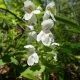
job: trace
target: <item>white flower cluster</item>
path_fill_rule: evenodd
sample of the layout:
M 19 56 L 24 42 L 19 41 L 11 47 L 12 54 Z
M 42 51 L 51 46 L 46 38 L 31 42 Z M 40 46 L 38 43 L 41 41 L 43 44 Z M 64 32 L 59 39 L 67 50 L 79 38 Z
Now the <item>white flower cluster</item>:
M 36 31 L 34 31 L 34 26 L 31 24 L 36 24 L 37 22 L 36 14 L 40 14 L 40 8 L 39 6 L 36 10 L 36 7 L 34 3 L 28 0 L 24 2 L 24 8 L 25 14 L 23 18 L 24 20 L 28 22 L 28 26 L 27 27 L 32 31 L 28 33 L 30 34 L 28 35 L 29 43 L 32 39 L 36 39 L 37 35 Z
M 43 22 L 41 24 L 42 28 L 41 32 L 37 35 L 37 39 L 38 43 L 40 40 L 45 46 L 49 46 L 53 47 L 55 45 L 59 45 L 59 44 L 54 42 L 54 37 L 50 30 L 54 25 L 55 20 L 56 21 L 52 12 L 50 11 L 54 9 L 55 4 L 56 3 L 52 2 L 50 3 L 46 6 L 46 10 L 43 17 Z M 54 45 L 54 43 L 55 43 L 55 44 Z
M 34 30 L 34 26 L 31 24 L 36 24 L 37 22 L 36 14 L 40 14 L 40 9 L 39 11 L 40 7 L 39 6 L 36 10 L 36 7 L 34 3 L 28 0 L 24 2 L 24 7 L 25 15 L 23 17 L 24 20 L 28 22 L 28 26 L 27 27 L 32 31 L 28 33 L 28 37 L 30 42 L 33 38 L 36 39 L 37 35 L 36 31 Z M 27 64 L 30 66 L 35 65 L 33 64 L 38 63 L 39 59 L 39 58 L 35 50 L 34 46 L 30 45 L 25 45 L 27 46 L 24 46 L 25 49 L 26 47 L 31 55 L 28 57 Z
M 53 47 L 54 45 L 58 45 L 59 47 L 59 44 L 54 42 L 54 36 L 51 32 L 50 29 L 54 26 L 54 22 L 56 21 L 53 14 L 51 10 L 53 10 L 55 5 L 55 3 L 53 2 L 49 3 L 46 7 L 46 10 L 44 14 L 42 23 L 41 24 L 42 29 L 38 35 L 37 34 L 35 30 L 34 29 L 33 23 L 35 26 L 37 23 L 37 21 L 36 14 L 40 14 L 40 9 L 42 8 L 38 7 L 36 10 L 36 6 L 35 6 L 33 2 L 32 4 L 32 2 L 27 0 L 27 1 L 24 2 L 24 8 L 25 14 L 23 18 L 25 20 L 28 22 L 28 28 L 32 31 L 28 33 L 29 37 L 30 40 L 34 38 L 36 40 L 38 41 L 36 42 L 40 42 L 40 41 L 44 44 L 42 45 Z M 24 46 L 25 49 L 26 47 L 31 55 L 28 57 L 27 64 L 30 66 L 35 65 L 33 64 L 38 63 L 39 59 L 39 57 L 36 52 L 34 46 L 30 45 L 25 45 L 27 46 Z
M 46 46 L 50 46 L 53 41 L 54 43 L 54 37 L 50 30 L 53 26 L 54 25 L 53 20 L 49 19 L 48 20 L 44 20 L 42 23 L 42 28 L 41 32 L 37 35 L 37 41 L 39 42 L 40 41 Z

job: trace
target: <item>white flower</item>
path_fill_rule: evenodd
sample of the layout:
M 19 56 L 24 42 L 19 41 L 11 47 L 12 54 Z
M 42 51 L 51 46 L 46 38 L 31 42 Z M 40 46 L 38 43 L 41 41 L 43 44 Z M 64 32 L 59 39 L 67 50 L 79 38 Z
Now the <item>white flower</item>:
M 30 66 L 35 65 L 33 64 L 38 63 L 39 59 L 39 57 L 35 51 L 35 47 L 31 45 L 27 45 L 23 47 L 26 48 L 29 50 L 30 56 L 28 57 L 27 64 Z
M 42 43 L 46 46 L 50 46 L 52 42 L 53 40 L 54 42 L 53 35 L 50 33 L 47 34 L 43 36 L 45 37 L 42 37 Z
M 46 7 L 46 9 L 53 9 L 55 5 L 55 1 L 54 3 L 53 1 L 49 3 Z
M 34 64 L 39 62 L 39 56 L 36 54 L 38 53 L 34 53 L 28 57 L 27 64 L 30 66 L 34 65 Z
M 35 11 L 35 6 L 33 2 L 27 0 L 27 1 L 24 2 L 24 8 L 25 12 L 31 13 L 34 9 Z
M 37 19 L 34 13 L 25 13 L 24 17 L 22 18 L 25 20 L 29 22 L 29 23 L 33 23 L 36 24 L 37 20 Z
M 46 30 L 51 29 L 54 25 L 54 23 L 52 19 L 46 19 L 48 20 L 44 20 L 41 24 L 42 28 L 42 30 Z
M 46 10 L 43 17 L 43 20 L 48 20 L 46 19 L 52 18 L 54 22 L 55 20 L 56 22 L 56 20 L 53 14 L 48 10 Z
M 44 32 L 42 30 L 37 36 L 37 40 L 38 42 L 41 41 L 41 37 L 45 36 L 44 35 Z
M 55 21 L 56 21 L 54 17 L 54 14 L 56 14 L 56 11 L 55 2 L 53 2 L 49 3 L 46 7 L 46 10 L 44 14 L 43 19 L 44 20 L 51 18 Z
M 37 37 L 37 33 L 34 31 L 30 32 L 29 31 L 29 36 L 30 40 L 38 38 Z
M 54 43 L 54 38 L 52 33 L 50 31 L 46 32 L 42 31 L 37 35 L 37 41 L 39 42 L 40 41 L 46 46 L 50 46 L 53 41 Z
M 36 24 L 37 22 L 36 14 L 40 14 L 42 12 L 38 9 L 35 9 L 35 5 L 30 1 L 29 2 L 28 0 L 24 2 L 24 6 L 25 14 L 23 17 L 23 19 L 29 22 L 29 24 Z

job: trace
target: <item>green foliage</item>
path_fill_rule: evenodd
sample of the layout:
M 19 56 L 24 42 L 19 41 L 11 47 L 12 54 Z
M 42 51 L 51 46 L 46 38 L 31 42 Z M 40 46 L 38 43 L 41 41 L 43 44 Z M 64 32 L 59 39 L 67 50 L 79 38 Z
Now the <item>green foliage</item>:
M 55 37 L 55 41 L 59 43 L 61 45 L 58 47 L 53 48 L 47 47 L 42 45 L 42 43 L 39 43 L 34 40 L 30 43 L 32 44 L 36 47 L 37 51 L 37 52 L 39 55 L 39 59 L 40 59 L 39 63 L 31 67 L 30 68 L 27 64 L 28 52 L 28 50 L 24 49 L 24 47 L 28 42 L 28 32 L 30 32 L 26 25 L 29 24 L 22 19 L 24 14 L 23 7 L 23 2 L 26 0 L 0 0 L 0 66 L 6 64 L 14 64 L 15 66 L 15 70 L 14 74 L 16 74 L 16 77 L 23 77 L 33 80 L 49 80 L 50 74 L 55 73 L 58 75 L 59 80 L 65 80 L 65 74 L 64 70 L 66 65 L 71 64 L 75 64 L 75 65 L 77 68 L 77 70 L 80 66 L 80 32 L 79 15 L 79 3 L 76 4 L 78 10 L 75 10 L 75 13 L 72 8 L 68 6 L 67 1 L 59 0 L 62 2 L 59 4 L 58 5 L 57 0 L 55 1 L 57 5 L 56 4 L 57 11 L 57 15 L 55 15 L 56 20 L 54 28 L 51 29 L 51 30 Z M 38 34 L 41 29 L 41 27 L 42 17 L 44 12 L 43 1 L 41 0 L 32 0 L 37 6 L 41 6 L 42 8 L 43 9 L 41 14 L 37 15 L 38 20 L 39 19 L 38 23 L 35 27 L 35 31 L 36 30 Z M 58 59 L 57 61 L 54 60 L 55 52 L 58 56 L 57 55 Z M 67 15 L 66 17 L 66 13 L 67 11 Z M 76 14 L 76 18 L 75 20 L 75 16 Z M 15 73 L 18 72 L 17 74 Z M 38 29 L 37 27 L 38 25 Z
M 42 65 L 40 66 L 34 66 L 30 68 L 27 68 L 23 73 L 22 71 L 21 76 L 25 77 L 29 79 L 37 80 L 39 80 L 37 79 L 41 77 L 41 73 L 44 72 L 45 68 L 46 67 Z

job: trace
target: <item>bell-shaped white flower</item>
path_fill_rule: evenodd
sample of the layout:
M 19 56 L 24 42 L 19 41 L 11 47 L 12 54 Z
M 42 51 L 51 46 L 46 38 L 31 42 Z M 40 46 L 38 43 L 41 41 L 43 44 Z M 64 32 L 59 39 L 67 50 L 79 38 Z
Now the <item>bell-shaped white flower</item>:
M 30 54 L 29 58 L 28 56 L 27 64 L 30 66 L 34 65 L 34 64 L 39 62 L 39 57 L 35 51 L 35 47 L 31 45 L 27 45 L 23 47 L 26 48 L 27 48 Z
M 24 17 L 22 18 L 27 21 L 31 24 L 33 24 L 31 23 L 35 24 L 37 23 L 37 19 L 34 13 L 25 13 Z
M 53 1 L 49 3 L 46 7 L 46 9 L 53 9 L 55 6 L 55 1 L 54 3 Z
M 37 41 L 39 42 L 40 41 L 46 46 L 50 46 L 53 41 L 54 43 L 54 38 L 52 33 L 50 31 L 46 32 L 42 30 L 37 36 Z
M 44 12 L 43 20 L 45 20 L 51 18 L 55 21 L 56 21 L 54 16 L 56 13 L 56 11 L 55 2 L 50 2 L 46 7 L 45 14 Z
M 45 34 L 43 38 L 42 36 L 42 43 L 46 46 L 50 46 L 53 41 L 54 43 L 53 34 L 51 33 L 47 33 L 49 34 Z
M 54 25 L 54 23 L 52 19 L 48 19 L 46 20 L 45 20 L 41 23 L 42 29 L 43 30 L 50 30 Z
M 35 9 L 35 6 L 33 2 L 27 0 L 27 1 L 24 2 L 24 7 L 25 15 L 23 17 L 24 20 L 28 21 L 28 24 L 36 24 L 37 22 L 36 14 L 40 14 L 41 11 L 39 9 Z
M 35 10 L 35 6 L 34 3 L 28 0 L 24 2 L 24 11 L 30 13 L 34 10 Z
M 30 66 L 34 65 L 34 64 L 39 62 L 39 56 L 36 54 L 38 53 L 34 53 L 28 57 L 27 64 Z

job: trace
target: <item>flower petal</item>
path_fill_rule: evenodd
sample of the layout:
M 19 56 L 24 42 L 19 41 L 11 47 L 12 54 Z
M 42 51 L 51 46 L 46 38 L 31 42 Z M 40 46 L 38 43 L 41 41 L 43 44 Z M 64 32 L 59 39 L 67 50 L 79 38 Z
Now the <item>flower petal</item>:
M 44 30 L 49 30 L 53 27 L 54 23 L 52 19 L 48 19 L 46 20 L 45 20 L 41 23 L 43 31 Z
M 45 34 L 43 38 L 42 36 L 42 43 L 46 46 L 50 46 L 50 45 L 54 40 L 52 33 L 47 33 L 49 34 Z
M 37 63 L 39 62 L 39 57 L 36 52 L 35 54 L 34 52 L 33 56 L 36 64 Z
M 23 18 L 25 20 L 30 20 L 32 16 L 32 14 L 26 13 Z
M 50 15 L 50 12 L 47 10 L 46 10 L 43 17 L 43 20 L 45 20 L 49 19 Z
M 39 59 L 38 55 L 36 54 L 38 53 L 34 53 L 30 56 L 29 57 L 27 61 L 27 64 L 30 66 L 34 65 L 34 63 L 38 63 Z
M 35 47 L 31 45 L 28 45 L 24 46 L 24 48 L 33 48 Z
M 41 37 L 45 34 L 44 33 L 42 30 L 37 36 L 37 40 L 38 42 L 41 41 Z
M 34 26 L 30 25 L 28 26 L 27 26 L 30 30 L 34 30 Z
M 35 9 L 35 6 L 33 2 L 27 0 L 27 1 L 24 2 L 24 9 L 27 13 L 28 11 L 29 13 Z
M 27 64 L 30 66 L 34 65 L 35 60 L 33 60 L 35 59 L 31 56 L 30 55 L 27 61 Z
M 31 23 L 32 25 L 32 23 L 36 24 L 37 20 L 37 19 L 34 13 L 32 13 L 28 14 L 30 13 L 26 13 L 23 18 L 25 20 L 29 21 L 29 23 Z
M 39 10 L 34 10 L 33 13 L 36 14 L 40 14 L 42 12 Z
M 46 7 L 46 9 L 53 9 L 55 5 L 55 1 L 54 3 L 53 1 L 49 3 Z

